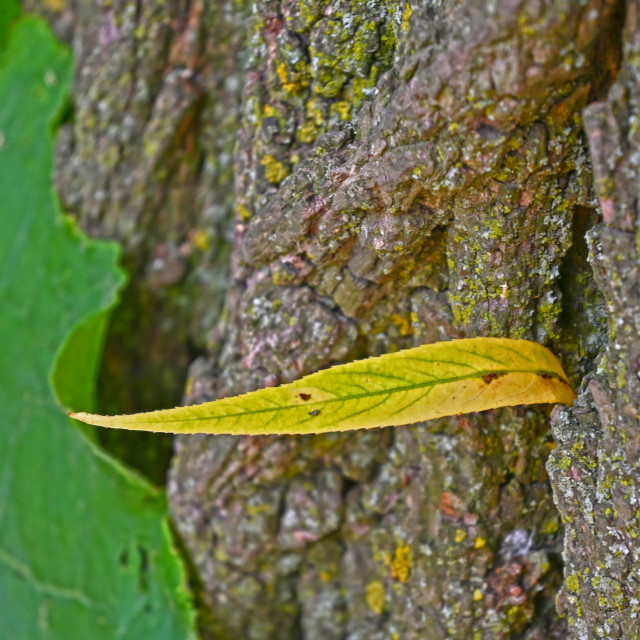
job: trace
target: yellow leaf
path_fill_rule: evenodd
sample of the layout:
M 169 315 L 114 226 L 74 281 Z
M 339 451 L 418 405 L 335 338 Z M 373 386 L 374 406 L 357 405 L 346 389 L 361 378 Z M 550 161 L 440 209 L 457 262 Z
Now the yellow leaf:
M 473 338 L 432 344 L 337 366 L 312 374 L 293 383 L 193 406 L 122 416 L 102 416 L 84 413 L 70 414 L 76 419 L 99 426 L 161 432 L 251 435 L 316 433 L 408 424 L 439 417 L 506 406 L 536 403 L 573 403 L 575 395 L 557 358 L 545 347 L 529 341 L 498 338 Z

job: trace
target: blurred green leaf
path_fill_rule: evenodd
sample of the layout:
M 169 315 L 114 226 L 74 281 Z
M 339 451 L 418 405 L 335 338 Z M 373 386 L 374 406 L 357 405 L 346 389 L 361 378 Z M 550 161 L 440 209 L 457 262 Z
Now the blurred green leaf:
M 96 380 L 110 315 L 110 309 L 96 315 L 92 315 L 76 326 L 66 340 L 56 359 L 55 366 L 51 374 L 51 382 L 60 404 L 68 409 L 80 406 L 85 402 L 90 406 L 94 406 L 96 399 Z
M 115 639 L 154 640 L 195 638 L 193 609 L 186 587 L 183 567 L 171 543 L 165 496 L 94 447 L 62 412 L 49 380 L 54 380 L 58 396 L 71 405 L 91 400 L 106 311 L 113 305 L 125 278 L 117 267 L 118 247 L 89 240 L 60 214 L 51 182 L 53 150 L 51 126 L 64 103 L 73 69 L 70 54 L 56 42 L 43 21 L 24 16 L 10 30 L 7 46 L 0 54 L 0 340 L 0 401 L 4 407 L 0 424 L 0 637 L 10 639 L 111 640 Z
M 19 14 L 20 10 L 20 3 L 16 0 L 1 0 L 0 5 L 0 50 L 4 47 L 11 24 Z

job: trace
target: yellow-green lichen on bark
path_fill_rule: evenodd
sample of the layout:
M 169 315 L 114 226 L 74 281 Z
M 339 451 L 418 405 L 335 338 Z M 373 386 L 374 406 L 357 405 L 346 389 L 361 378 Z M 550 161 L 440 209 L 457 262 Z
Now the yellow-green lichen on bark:
M 260 201 L 287 174 L 282 171 L 262 170 L 264 158 L 273 158 L 269 165 L 291 166 L 309 153 L 311 145 L 335 123 L 353 120 L 363 102 L 371 97 L 380 73 L 391 67 L 403 21 L 400 3 L 393 0 L 376 0 L 372 2 L 326 2 L 322 0 L 298 0 L 280 8 L 272 3 L 257 2 L 251 26 L 251 45 L 253 53 L 248 65 L 266 79 L 247 85 L 244 100 L 246 105 L 244 123 L 246 138 L 249 143 L 239 169 L 248 188 L 239 189 L 238 198 L 243 211 L 253 211 Z M 276 51 L 272 57 L 267 51 Z

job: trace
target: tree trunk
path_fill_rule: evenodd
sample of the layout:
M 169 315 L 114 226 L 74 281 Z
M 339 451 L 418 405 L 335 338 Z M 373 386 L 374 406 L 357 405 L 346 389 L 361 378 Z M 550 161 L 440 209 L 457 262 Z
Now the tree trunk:
M 121 411 L 171 405 L 193 355 L 185 400 L 195 402 L 286 382 L 336 363 L 454 337 L 486 335 L 534 339 L 556 351 L 580 393 L 574 408 L 518 407 L 443 419 L 409 427 L 303 437 L 240 438 L 195 436 L 178 438 L 169 482 L 172 516 L 195 568 L 203 605 L 202 628 L 206 637 L 266 639 L 639 638 L 638 448 L 640 380 L 640 228 L 638 210 L 639 5 L 610 0 L 486 1 L 323 0 L 115 1 L 100 8 L 88 0 L 75 0 L 50 18 L 75 48 L 78 62 L 73 118 L 60 135 L 57 183 L 64 202 L 92 234 L 120 239 L 133 281 L 111 329 L 103 375 L 103 406 Z

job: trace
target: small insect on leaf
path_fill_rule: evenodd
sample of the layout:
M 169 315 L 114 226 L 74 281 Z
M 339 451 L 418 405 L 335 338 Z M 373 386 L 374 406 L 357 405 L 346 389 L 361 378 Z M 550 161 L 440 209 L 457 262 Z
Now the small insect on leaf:
M 193 406 L 122 416 L 102 416 L 84 413 L 70 414 L 76 419 L 99 426 L 161 432 L 251 435 L 316 433 L 408 424 L 449 415 L 515 405 L 537 403 L 573 403 L 575 395 L 557 358 L 545 347 L 533 342 L 500 338 L 472 338 L 432 344 L 338 366 L 309 375 L 293 383 Z

